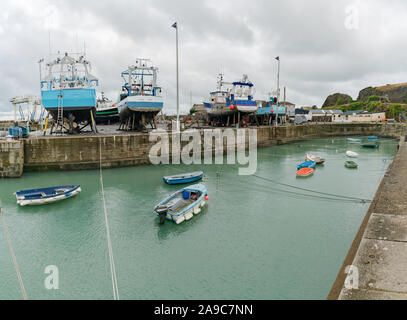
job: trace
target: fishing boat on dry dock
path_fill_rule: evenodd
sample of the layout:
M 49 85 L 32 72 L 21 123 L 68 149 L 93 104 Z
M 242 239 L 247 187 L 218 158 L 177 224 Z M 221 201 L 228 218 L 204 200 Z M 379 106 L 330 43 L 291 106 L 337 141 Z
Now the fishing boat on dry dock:
M 188 183 L 195 182 L 202 179 L 203 175 L 203 171 L 201 171 L 197 172 L 187 173 L 163 177 L 163 181 L 168 184 L 183 184 Z
M 105 96 L 103 92 L 102 91 L 101 98 L 97 100 L 96 112 L 95 119 L 96 123 L 104 123 L 108 124 L 115 123 L 119 121 L 119 114 L 117 106 L 109 99 Z
M 163 108 L 163 99 L 161 95 L 161 87 L 157 86 L 157 78 L 158 68 L 153 66 L 152 62 L 147 59 L 137 59 L 135 65 L 129 66 L 127 70 L 123 71 L 121 75 L 125 83 L 122 88 L 122 92 L 120 96 L 120 101 L 117 106 L 119 111 L 120 119 L 121 123 L 119 129 L 126 130 L 145 130 L 150 123 L 152 128 L 156 128 L 155 117 Z
M 164 224 L 165 220 L 172 221 L 177 224 L 190 220 L 195 215 L 199 214 L 202 208 L 209 199 L 207 194 L 207 190 L 205 184 L 197 184 L 182 189 L 170 195 L 156 206 L 154 210 L 160 218 L 160 224 Z
M 97 132 L 94 118 L 96 107 L 96 96 L 95 87 L 98 86 L 98 79 L 89 73 L 91 66 L 90 62 L 82 55 L 78 58 L 73 58 L 66 53 L 63 57 L 47 63 L 48 75 L 43 79 L 41 79 L 41 89 L 42 103 L 48 114 L 46 121 L 46 130 L 49 119 L 49 115 L 52 115 L 51 132 L 52 135 L 54 127 L 56 125 L 56 132 L 61 132 L 66 131 L 70 133 L 78 133 L 85 128 L 90 125 L 92 131 Z
M 24 190 L 16 192 L 15 195 L 17 199 L 17 204 L 22 206 L 31 205 L 40 205 L 52 203 L 67 199 L 75 196 L 81 192 L 80 185 L 73 185 L 71 186 L 61 186 L 44 188 L 36 189 Z
M 210 98 L 209 102 L 204 102 L 204 106 L 207 108 L 207 112 L 210 120 L 226 121 L 226 124 L 239 123 L 241 114 L 247 115 L 256 112 L 258 107 L 257 102 L 253 99 L 254 91 L 254 84 L 249 80 L 247 75 L 243 75 L 241 80 L 233 82 L 225 82 L 221 73 L 218 78 L 218 86 L 216 91 L 210 93 Z M 226 84 L 230 88 L 223 89 Z

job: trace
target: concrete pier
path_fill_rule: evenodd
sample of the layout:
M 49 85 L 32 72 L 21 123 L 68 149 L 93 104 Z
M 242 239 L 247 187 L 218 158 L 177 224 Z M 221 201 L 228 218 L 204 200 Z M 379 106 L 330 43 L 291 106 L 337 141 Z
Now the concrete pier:
M 374 199 L 349 251 L 341 269 L 328 297 L 331 300 L 375 300 L 398 299 L 407 300 L 407 144 L 402 136 L 399 147 L 399 151 L 381 183 Z M 359 283 L 354 287 L 355 269 L 357 273 Z M 345 269 L 350 265 L 352 269 Z
M 24 145 L 23 141 L 14 141 L 0 140 L 0 178 L 12 178 L 21 177 L 23 173 L 24 161 L 24 148 L 23 150 Z
M 102 164 L 103 168 L 109 168 L 150 164 L 149 151 L 156 142 L 149 142 L 149 133 L 128 133 L 120 132 L 107 134 L 90 134 L 63 136 L 41 136 L 24 139 L 19 141 L 23 147 L 23 153 L 19 159 L 23 159 L 23 164 L 15 167 L 18 173 L 22 170 L 28 171 L 73 170 L 96 169 L 100 167 L 100 149 L 102 156 Z M 258 147 L 262 147 L 324 137 L 337 136 L 368 135 L 374 135 L 397 138 L 407 134 L 407 124 L 397 123 L 356 123 L 346 124 L 324 123 L 309 123 L 311 124 L 270 127 L 257 127 L 249 128 L 257 130 L 257 139 Z M 0 165 L 1 177 L 15 177 L 20 175 L 12 173 L 12 171 L 5 160 Z M 15 152 L 4 149 L 1 156 L 7 158 Z M 201 128 L 200 133 L 202 140 L 205 133 Z M 182 142 L 183 146 L 189 142 Z M 224 145 L 224 152 L 227 145 Z

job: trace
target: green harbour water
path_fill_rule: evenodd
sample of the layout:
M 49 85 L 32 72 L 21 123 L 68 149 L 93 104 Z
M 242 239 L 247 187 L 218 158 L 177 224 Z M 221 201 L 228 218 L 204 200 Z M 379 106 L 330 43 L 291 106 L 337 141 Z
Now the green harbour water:
M 325 299 L 368 208 L 368 203 L 352 203 L 300 196 L 299 191 L 250 176 L 238 176 L 237 165 L 167 165 L 134 167 L 103 170 L 104 187 L 120 297 L 126 299 Z M 99 170 L 25 173 L 21 179 L 0 179 L 0 196 L 14 250 L 29 299 L 113 299 Z M 315 140 L 259 149 L 257 175 L 287 184 L 334 194 L 373 199 L 378 186 L 397 150 L 397 140 L 380 139 L 380 149 L 364 149 L 342 137 Z M 191 220 L 178 225 L 167 222 L 161 227 L 153 210 L 154 206 L 168 195 L 182 187 L 165 185 L 161 176 L 203 170 L 210 200 L 202 212 Z M 42 206 L 18 207 L 13 192 L 23 189 L 80 183 L 83 191 L 78 196 L 58 203 Z M 0 232 L 0 299 L 22 299 L 18 281 L 2 226 Z M 317 167 L 313 176 L 306 178 L 296 178 L 296 165 L 303 161 L 306 152 L 316 153 L 327 159 L 325 165 Z M 59 290 L 47 290 L 43 284 L 47 275 L 43 270 L 50 265 L 58 266 L 59 273 Z M 356 151 L 361 155 L 355 160 L 360 165 L 358 169 L 344 168 L 346 150 Z

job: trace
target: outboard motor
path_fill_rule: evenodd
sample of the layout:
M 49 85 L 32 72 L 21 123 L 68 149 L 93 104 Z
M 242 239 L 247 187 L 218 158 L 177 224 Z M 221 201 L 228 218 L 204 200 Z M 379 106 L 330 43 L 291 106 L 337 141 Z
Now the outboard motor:
M 168 207 L 164 205 L 160 205 L 155 208 L 156 213 L 159 215 L 160 220 L 160 224 L 164 224 L 165 220 L 166 217 L 169 209 Z

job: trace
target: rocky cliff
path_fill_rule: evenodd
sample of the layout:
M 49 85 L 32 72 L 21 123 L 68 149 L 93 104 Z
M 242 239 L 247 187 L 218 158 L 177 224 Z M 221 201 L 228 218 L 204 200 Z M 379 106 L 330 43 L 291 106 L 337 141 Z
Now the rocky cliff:
M 357 101 L 362 101 L 366 100 L 372 96 L 378 96 L 382 100 L 387 102 L 396 103 L 407 103 L 407 83 L 399 83 L 401 84 L 396 84 L 383 86 L 379 87 L 369 87 L 360 91 Z
M 342 105 L 351 103 L 353 101 L 352 97 L 346 94 L 338 93 L 334 93 L 336 94 L 329 95 L 325 101 L 322 107 L 324 108 L 333 106 L 338 105 Z

